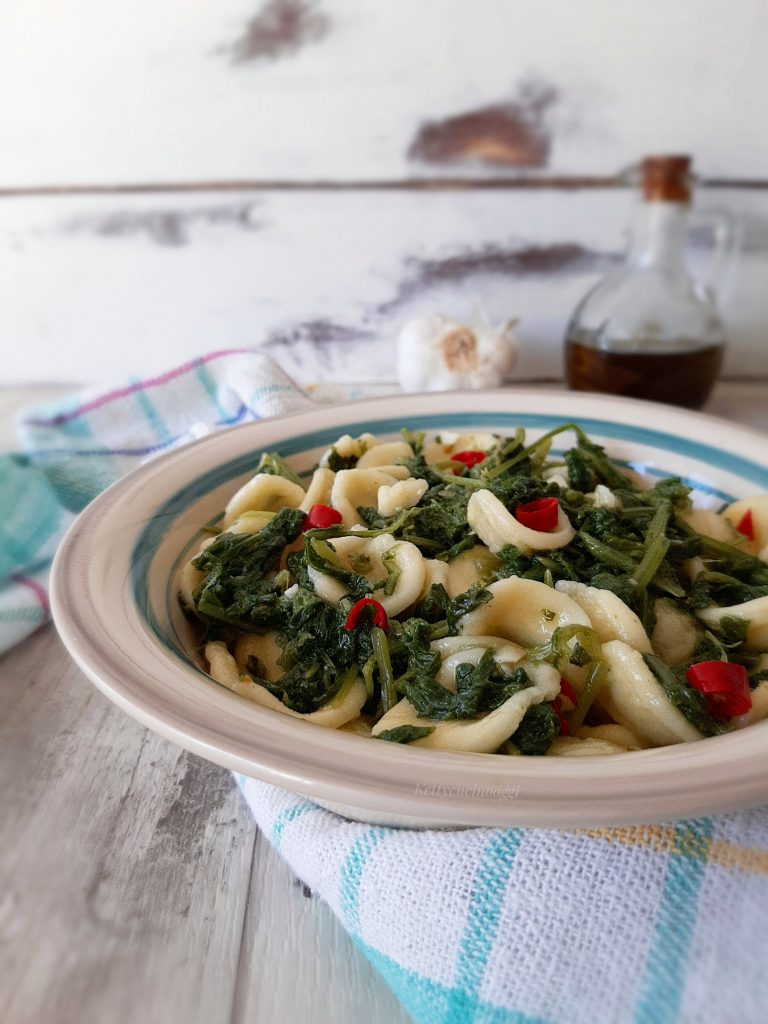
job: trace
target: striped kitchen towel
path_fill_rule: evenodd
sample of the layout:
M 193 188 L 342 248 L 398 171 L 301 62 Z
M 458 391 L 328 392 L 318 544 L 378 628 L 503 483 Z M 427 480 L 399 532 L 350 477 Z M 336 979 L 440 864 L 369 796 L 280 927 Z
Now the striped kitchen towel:
M 768 812 L 764 809 L 664 826 L 563 833 L 534 830 L 473 829 L 441 832 L 390 829 L 349 822 L 310 802 L 249 779 L 239 778 L 240 786 L 261 828 L 305 883 L 324 899 L 419 1024 L 590 1024 L 634 1022 L 638 1024 L 762 1024 L 768 1014 Z M 47 617 L 46 580 L 52 551 L 72 515 L 104 487 L 154 454 L 224 426 L 305 407 L 309 402 L 267 358 L 248 351 L 215 353 L 157 377 L 26 413 L 20 425 L 26 454 L 0 460 L 0 648 L 10 646 Z
M 49 619 L 47 588 L 51 560 L 58 543 L 75 514 L 105 488 L 152 456 L 226 426 L 310 407 L 312 403 L 268 357 L 244 348 L 213 352 L 153 378 L 130 380 L 115 388 L 74 395 L 64 401 L 27 411 L 17 424 L 25 455 L 0 455 L 0 652 L 7 649 Z
M 525 829 L 403 830 L 354 823 L 282 790 L 239 776 L 238 781 L 259 825 L 301 880 L 329 904 L 353 939 L 384 977 L 417 1024 L 762 1024 L 768 1017 L 768 812 L 762 809 L 666 825 L 570 832 Z

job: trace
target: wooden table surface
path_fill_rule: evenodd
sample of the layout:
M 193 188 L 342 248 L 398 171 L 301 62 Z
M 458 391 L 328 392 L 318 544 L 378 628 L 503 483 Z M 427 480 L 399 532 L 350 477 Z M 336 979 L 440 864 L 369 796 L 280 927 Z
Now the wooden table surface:
M 231 1022 L 407 1022 L 406 1014 L 324 904 L 306 891 L 259 833 L 229 773 L 153 735 L 110 704 L 79 672 L 49 625 L 0 660 L 0 1020 L 5 1024 L 227 1024 Z M 768 384 L 720 384 L 707 411 L 768 430 Z M 9 410 L 38 394 L 0 392 L 0 447 L 10 447 Z

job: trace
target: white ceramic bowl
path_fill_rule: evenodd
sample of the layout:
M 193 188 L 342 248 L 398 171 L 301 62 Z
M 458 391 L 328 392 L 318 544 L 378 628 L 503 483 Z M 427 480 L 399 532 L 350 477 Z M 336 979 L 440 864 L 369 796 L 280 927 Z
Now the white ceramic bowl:
M 768 721 L 734 734 L 692 743 L 605 757 L 545 758 L 445 753 L 384 743 L 317 727 L 257 706 L 211 681 L 195 661 L 191 632 L 176 602 L 175 575 L 199 537 L 199 527 L 220 513 L 229 495 L 252 474 L 261 450 L 278 450 L 299 471 L 309 471 L 324 448 L 342 433 L 395 436 L 402 425 L 430 431 L 483 429 L 505 433 L 522 424 L 532 438 L 562 421 L 576 421 L 612 455 L 649 474 L 680 474 L 694 485 L 698 504 L 717 506 L 734 497 L 768 491 L 768 444 L 763 436 L 724 421 L 658 405 L 600 396 L 510 390 L 397 397 L 317 410 L 242 426 L 215 434 L 152 461 L 113 485 L 84 511 L 68 533 L 55 559 L 51 592 L 54 619 L 67 649 L 86 674 L 111 700 L 148 727 L 213 762 L 304 795 L 357 819 L 391 824 L 586 827 L 660 821 L 758 804 L 768 800 Z

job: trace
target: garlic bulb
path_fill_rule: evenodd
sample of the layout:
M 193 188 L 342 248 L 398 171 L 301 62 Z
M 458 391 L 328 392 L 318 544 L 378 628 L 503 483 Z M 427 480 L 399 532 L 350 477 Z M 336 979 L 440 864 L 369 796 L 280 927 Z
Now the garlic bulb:
M 513 333 L 517 321 L 513 320 L 498 328 L 485 325 L 467 326 L 437 314 L 418 316 L 407 322 L 400 332 L 397 349 L 397 372 L 399 385 L 406 391 L 435 391 L 492 387 L 500 385 L 513 369 L 518 345 Z

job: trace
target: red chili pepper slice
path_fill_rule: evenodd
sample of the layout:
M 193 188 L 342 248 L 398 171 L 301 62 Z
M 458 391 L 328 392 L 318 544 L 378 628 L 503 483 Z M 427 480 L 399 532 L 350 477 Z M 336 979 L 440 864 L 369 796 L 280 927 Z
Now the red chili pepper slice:
M 691 665 L 686 672 L 686 679 L 689 684 L 704 695 L 710 713 L 724 717 L 731 717 L 747 713 L 752 708 L 752 702 L 747 671 L 742 665 L 722 661 L 707 661 Z
M 571 701 L 574 706 L 579 702 L 575 691 L 571 684 L 568 681 L 561 677 L 560 684 L 560 691 L 567 699 Z
M 737 531 L 751 541 L 755 541 L 755 536 L 752 509 L 748 509 L 744 514 L 736 525 Z
M 303 532 L 312 529 L 323 529 L 342 523 L 342 517 L 341 513 L 329 506 L 322 504 L 315 504 L 310 509 L 303 527 Z
M 371 598 L 364 598 L 359 600 L 353 605 L 348 614 L 345 624 L 346 630 L 353 630 L 359 625 L 366 609 L 371 607 L 372 613 L 371 620 L 373 625 L 385 630 L 388 628 L 388 619 L 386 611 L 380 603 Z
M 553 496 L 532 501 L 517 507 L 514 513 L 516 519 L 524 526 L 540 532 L 550 532 L 557 526 L 559 514 L 559 500 Z
M 556 715 L 559 723 L 559 735 L 565 736 L 569 736 L 569 726 L 562 709 L 562 702 L 560 697 L 558 697 L 553 701 L 549 702 L 550 707 L 552 708 Z
M 486 459 L 486 453 L 478 450 L 469 450 L 457 453 L 451 456 L 451 460 L 459 462 L 470 468 L 480 463 Z

